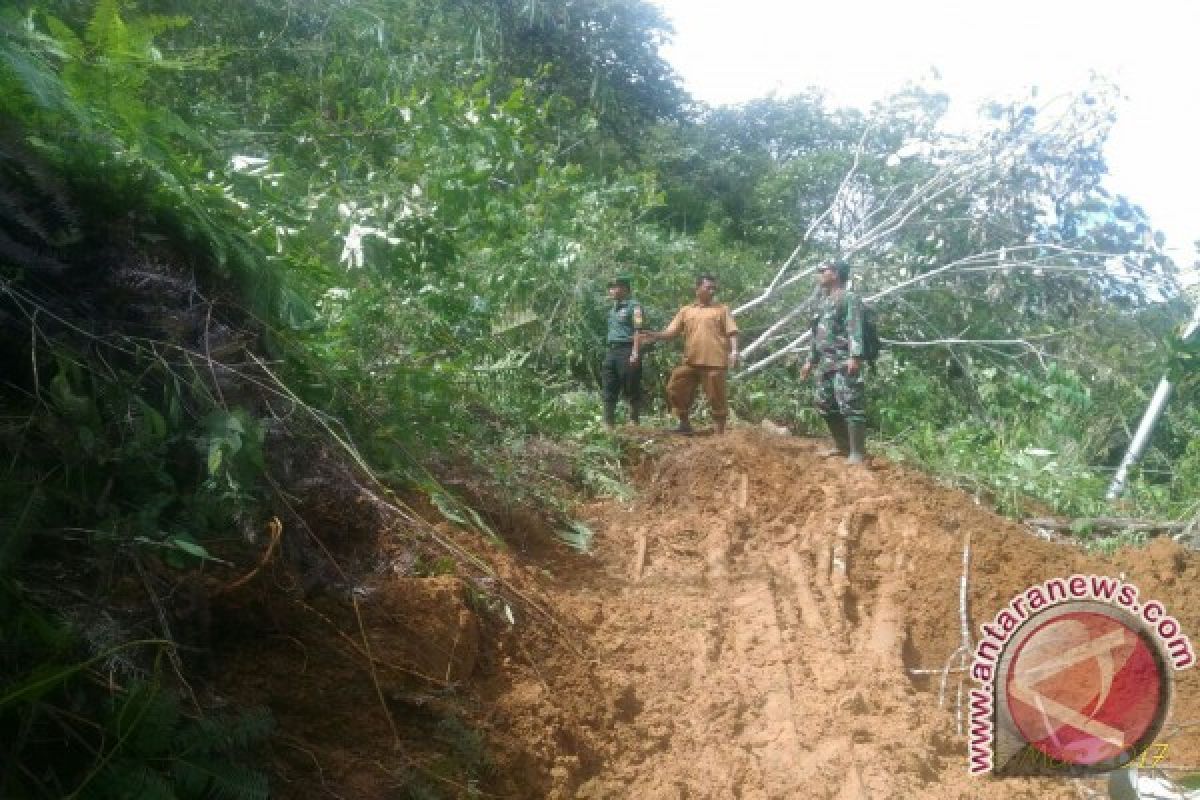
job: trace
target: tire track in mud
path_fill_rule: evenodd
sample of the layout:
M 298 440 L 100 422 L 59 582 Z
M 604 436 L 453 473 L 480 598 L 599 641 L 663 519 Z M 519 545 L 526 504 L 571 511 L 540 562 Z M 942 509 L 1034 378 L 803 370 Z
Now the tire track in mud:
M 681 567 L 699 575 L 692 582 L 709 602 L 703 621 L 693 638 L 690 680 L 686 692 L 664 704 L 686 707 L 690 698 L 707 698 L 675 724 L 679 734 L 672 743 L 696 753 L 707 768 L 695 777 L 678 776 L 665 788 L 662 758 L 643 777 L 634 777 L 628 791 L 645 781 L 640 791 L 682 797 L 791 797 L 803 792 L 810 796 L 865 797 L 864 766 L 856 755 L 856 742 L 839 727 L 840 709 L 829 704 L 829 693 L 844 691 L 854 663 L 868 661 L 863 652 L 899 660 L 896 616 L 884 589 L 878 607 L 851 587 L 850 564 L 857 559 L 864 528 L 874 526 L 876 517 L 859 502 L 834 515 L 812 511 L 802 528 L 791 522 L 767 535 L 757 523 L 778 509 L 753 507 L 750 474 L 742 470 L 732 475 L 728 507 L 700 529 L 687 529 L 682 538 L 700 543 L 693 549 L 668 537 L 657 537 L 665 548 L 650 548 L 651 537 L 644 528 L 637 532 L 633 574 L 643 585 L 643 605 L 661 608 L 671 603 L 659 594 L 673 591 L 667 586 L 652 587 L 656 578 L 675 577 Z M 822 782 L 836 788 L 836 794 L 821 795 L 813 789 Z M 862 696 L 850 698 L 866 711 L 867 702 Z M 830 771 L 844 773 L 841 780 L 829 781 Z M 903 555 L 893 565 L 903 567 Z
M 879 690 L 855 679 L 861 666 L 868 675 L 881 668 L 901 671 L 899 622 L 893 599 L 907 561 L 903 544 L 912 537 L 913 525 L 901 523 L 905 532 L 889 537 L 903 546 L 896 554 L 886 554 L 863 540 L 879 530 L 872 497 L 860 498 L 847 505 L 836 491 L 820 493 L 821 507 L 809 509 L 803 527 L 790 522 L 771 532 L 756 529 L 756 521 L 788 509 L 771 507 L 769 493 L 761 509 L 750 508 L 750 476 L 744 471 L 733 475 L 732 508 L 719 523 L 715 519 L 702 541 L 707 583 L 717 604 L 728 609 L 715 630 L 706 631 L 700 648 L 708 657 L 697 660 L 703 675 L 726 681 L 732 673 L 739 713 L 720 760 L 733 764 L 747 762 L 729 786 L 729 796 L 758 797 L 822 796 L 851 798 L 866 797 L 872 768 L 858 752 L 874 737 L 869 725 L 859 725 L 848 733 L 843 720 L 871 710 L 870 694 Z M 691 785 L 689 796 L 723 796 Z M 874 567 L 874 574 L 857 575 L 860 560 Z M 746 552 L 752 541 L 770 543 L 754 552 Z M 732 644 L 714 648 L 714 638 Z M 700 692 L 712 695 L 712 687 L 699 686 Z
M 638 500 L 630 506 L 598 505 L 587 521 L 597 532 L 597 555 L 586 570 L 573 571 L 556 595 L 561 608 L 578 616 L 606 681 L 626 700 L 616 722 L 591 731 L 602 744 L 602 767 L 562 782 L 550 796 L 592 798 L 813 798 L 824 800 L 879 798 L 1076 798 L 1072 784 L 1045 780 L 979 780 L 966 776 L 965 745 L 950 709 L 939 709 L 937 687 L 910 677 L 908 667 L 940 667 L 959 642 L 957 599 L 962 526 L 1007 526 L 960 496 L 951 503 L 918 480 L 815 458 L 811 442 L 738 431 L 721 439 L 668 442 L 666 452 L 646 469 Z M 1004 533 L 990 533 L 998 562 L 1017 564 L 999 586 L 1068 567 L 1045 563 L 1047 552 L 1014 555 L 1004 548 Z M 985 573 L 975 579 L 987 605 L 1000 595 Z

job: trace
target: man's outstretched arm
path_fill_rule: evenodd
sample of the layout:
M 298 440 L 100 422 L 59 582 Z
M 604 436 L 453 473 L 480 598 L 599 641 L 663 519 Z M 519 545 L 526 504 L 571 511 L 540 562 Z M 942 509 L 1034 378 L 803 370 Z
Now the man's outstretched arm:
M 637 336 L 641 342 L 651 342 L 674 338 L 680 334 L 682 329 L 682 310 L 676 314 L 676 315 L 670 324 L 663 330 L 658 332 L 648 331 L 640 332 Z

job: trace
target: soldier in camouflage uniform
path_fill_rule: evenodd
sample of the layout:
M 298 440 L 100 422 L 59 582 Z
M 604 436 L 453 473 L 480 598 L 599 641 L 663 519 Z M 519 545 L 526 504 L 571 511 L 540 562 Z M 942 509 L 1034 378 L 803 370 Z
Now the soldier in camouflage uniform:
M 815 406 L 826 422 L 834 440 L 836 449 L 826 453 L 846 455 L 849 464 L 863 464 L 865 449 L 865 384 L 863 372 L 864 336 L 861 298 L 846 289 L 850 268 L 842 262 L 827 262 L 820 267 L 819 278 L 818 305 L 809 355 L 801 371 L 801 379 L 806 380 L 815 368 L 814 391 Z
M 618 275 L 609 282 L 608 293 L 613 305 L 608 313 L 606 338 L 607 352 L 602 368 L 602 379 L 605 428 L 611 431 L 614 427 L 616 407 L 621 395 L 625 394 L 630 405 L 630 423 L 638 425 L 642 396 L 642 371 L 637 334 L 644 326 L 644 313 L 641 304 L 631 297 L 631 278 L 627 275 Z

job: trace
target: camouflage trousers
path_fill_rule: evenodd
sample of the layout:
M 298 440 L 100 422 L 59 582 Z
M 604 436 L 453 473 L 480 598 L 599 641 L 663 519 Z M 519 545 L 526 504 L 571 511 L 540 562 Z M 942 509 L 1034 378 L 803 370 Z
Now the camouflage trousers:
M 814 383 L 814 405 L 822 416 L 839 415 L 843 417 L 849 422 L 866 422 L 866 413 L 864 368 L 860 367 L 858 374 L 852 377 L 847 375 L 845 367 L 822 363 L 816 372 Z

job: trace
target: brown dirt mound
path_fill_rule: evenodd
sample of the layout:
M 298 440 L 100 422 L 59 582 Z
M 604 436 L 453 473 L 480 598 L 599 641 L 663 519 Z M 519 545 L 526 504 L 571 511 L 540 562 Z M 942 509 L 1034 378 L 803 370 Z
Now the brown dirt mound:
M 1092 787 L 1054 779 L 978 779 L 967 776 L 966 742 L 956 713 L 962 673 L 950 672 L 943 690 L 940 670 L 961 643 L 959 592 L 965 542 L 971 546 L 968 612 L 972 636 L 1014 595 L 1032 583 L 1077 572 L 1119 575 L 1161 600 L 1193 636 L 1200 630 L 1200 560 L 1166 540 L 1109 558 L 1087 555 L 1071 544 L 1047 542 L 979 507 L 969 497 L 898 466 L 858 469 L 815 456 L 816 442 L 739 430 L 723 438 L 661 439 L 637 473 L 638 495 L 632 503 L 598 502 L 578 511 L 598 535 L 590 556 L 547 545 L 543 530 L 521 551 L 490 555 L 498 580 L 525 600 L 505 607 L 456 577 L 412 578 L 383 567 L 360 584 L 357 605 L 329 596 L 279 603 L 237 617 L 246 627 L 245 642 L 225 638 L 224 663 L 240 677 L 234 697 L 275 707 L 282 731 L 274 757 L 279 797 L 416 798 L 414 775 L 440 796 L 539 798 L 1039 798 L 1076 798 Z M 1200 728 L 1179 726 L 1200 717 L 1196 670 L 1180 673 L 1168 733 L 1173 764 L 1200 764 Z M 437 752 L 462 748 L 463 730 L 445 731 L 448 714 L 486 733 L 487 765 L 468 772 Z M 480 541 L 458 536 L 460 546 L 486 552 Z M 366 670 L 365 637 L 375 664 L 374 677 Z
M 640 471 L 640 493 L 633 505 L 595 504 L 584 515 L 598 533 L 594 558 L 562 561 L 546 591 L 586 644 L 587 661 L 553 648 L 532 654 L 538 671 L 497 694 L 496 735 L 516 750 L 532 741 L 551 742 L 556 763 L 545 796 L 592 798 L 1073 798 L 1086 788 L 1059 779 L 981 780 L 966 775 L 966 742 L 955 714 L 961 674 L 953 672 L 943 693 L 940 676 L 914 674 L 914 670 L 941 668 L 961 642 L 959 593 L 965 537 L 970 536 L 969 612 L 972 637 L 1013 595 L 1035 582 L 1080 571 L 1124 576 L 1177 614 L 1187 631 L 1200 631 L 1196 559 L 1168 541 L 1109 559 L 1088 556 L 1074 546 L 1041 541 L 1020 527 L 978 507 L 970 498 L 901 468 L 857 469 L 816 457 L 813 442 L 743 430 L 726 437 L 672 441 Z M 1181 674 L 1169 732 L 1175 723 L 1200 718 L 1194 670 Z M 1172 739 L 1171 761 L 1199 764 L 1196 736 L 1186 730 Z M 590 742 L 587 760 L 562 744 L 565 731 Z

